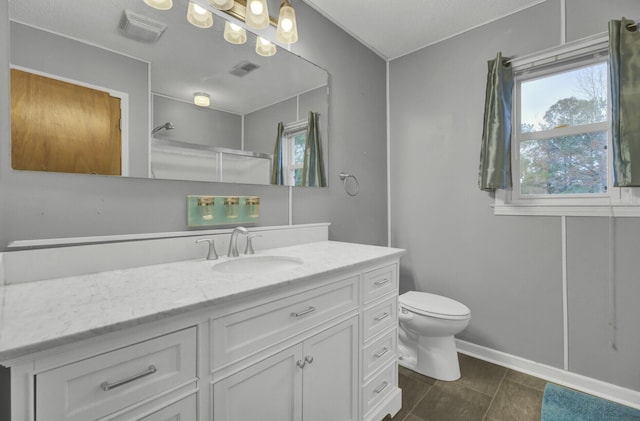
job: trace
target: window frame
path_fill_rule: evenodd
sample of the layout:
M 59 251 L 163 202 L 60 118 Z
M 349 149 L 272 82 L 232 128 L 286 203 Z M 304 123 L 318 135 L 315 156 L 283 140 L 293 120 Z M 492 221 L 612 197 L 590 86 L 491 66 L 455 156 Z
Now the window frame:
M 305 119 L 291 123 L 287 123 L 284 127 L 282 136 L 283 148 L 283 172 L 285 180 L 285 185 L 290 186 L 296 186 L 295 181 L 295 169 L 303 169 L 303 162 L 298 164 L 295 163 L 295 137 L 301 134 L 306 134 L 309 120 Z
M 636 190 L 640 189 L 613 187 L 610 109 L 607 109 L 607 122 L 568 127 L 536 132 L 532 135 L 526 134 L 525 139 L 519 138 L 520 118 L 520 83 L 573 69 L 584 67 L 596 63 L 608 61 L 608 35 L 602 34 L 581 40 L 517 59 L 512 60 L 514 75 L 514 90 L 512 112 L 512 137 L 511 141 L 512 175 L 513 186 L 507 190 L 500 189 L 495 192 L 494 213 L 498 215 L 582 216 L 640 216 L 640 199 Z M 556 137 L 593 131 L 584 128 L 595 128 L 607 130 L 607 193 L 542 195 L 520 195 L 520 141 L 530 138 L 549 138 L 551 133 Z M 607 85 L 608 100 L 610 104 L 610 93 Z

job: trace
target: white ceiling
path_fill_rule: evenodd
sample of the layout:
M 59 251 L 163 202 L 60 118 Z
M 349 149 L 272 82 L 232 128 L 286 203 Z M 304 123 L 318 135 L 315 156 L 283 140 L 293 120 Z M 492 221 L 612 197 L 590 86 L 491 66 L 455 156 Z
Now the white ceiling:
M 452 36 L 542 2 L 546 0 L 303 0 L 308 4 L 384 58 L 391 60 Z

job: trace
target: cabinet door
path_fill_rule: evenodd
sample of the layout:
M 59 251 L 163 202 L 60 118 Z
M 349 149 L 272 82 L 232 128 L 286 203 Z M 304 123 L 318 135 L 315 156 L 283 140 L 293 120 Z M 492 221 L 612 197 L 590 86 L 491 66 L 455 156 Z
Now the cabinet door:
M 300 421 L 302 413 L 302 370 L 298 363 L 302 359 L 302 343 L 286 349 L 213 385 L 214 421 L 274 420 L 281 421 Z
M 358 319 L 354 317 L 315 336 L 304 342 L 303 347 L 306 364 L 303 371 L 303 421 L 341 421 L 356 420 L 358 408 Z

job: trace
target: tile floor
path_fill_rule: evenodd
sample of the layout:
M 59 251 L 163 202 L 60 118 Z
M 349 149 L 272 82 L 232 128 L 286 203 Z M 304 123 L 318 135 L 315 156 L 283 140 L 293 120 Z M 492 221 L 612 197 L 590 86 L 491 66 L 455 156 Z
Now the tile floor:
M 386 417 L 385 421 L 524 421 L 539 421 L 543 391 L 547 381 L 468 356 L 459 353 L 459 358 L 462 377 L 455 382 L 446 382 L 427 377 L 401 367 L 399 371 L 399 384 L 403 394 L 403 408 L 392 418 Z

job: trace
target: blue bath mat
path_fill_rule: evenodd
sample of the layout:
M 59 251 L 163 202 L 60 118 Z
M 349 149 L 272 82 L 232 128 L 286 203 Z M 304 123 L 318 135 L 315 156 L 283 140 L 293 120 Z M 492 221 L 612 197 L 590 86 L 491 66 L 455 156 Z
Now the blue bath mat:
M 541 414 L 541 421 L 640 421 L 640 410 L 635 409 L 600 398 L 562 387 L 551 383 L 547 383 L 544 390 Z

